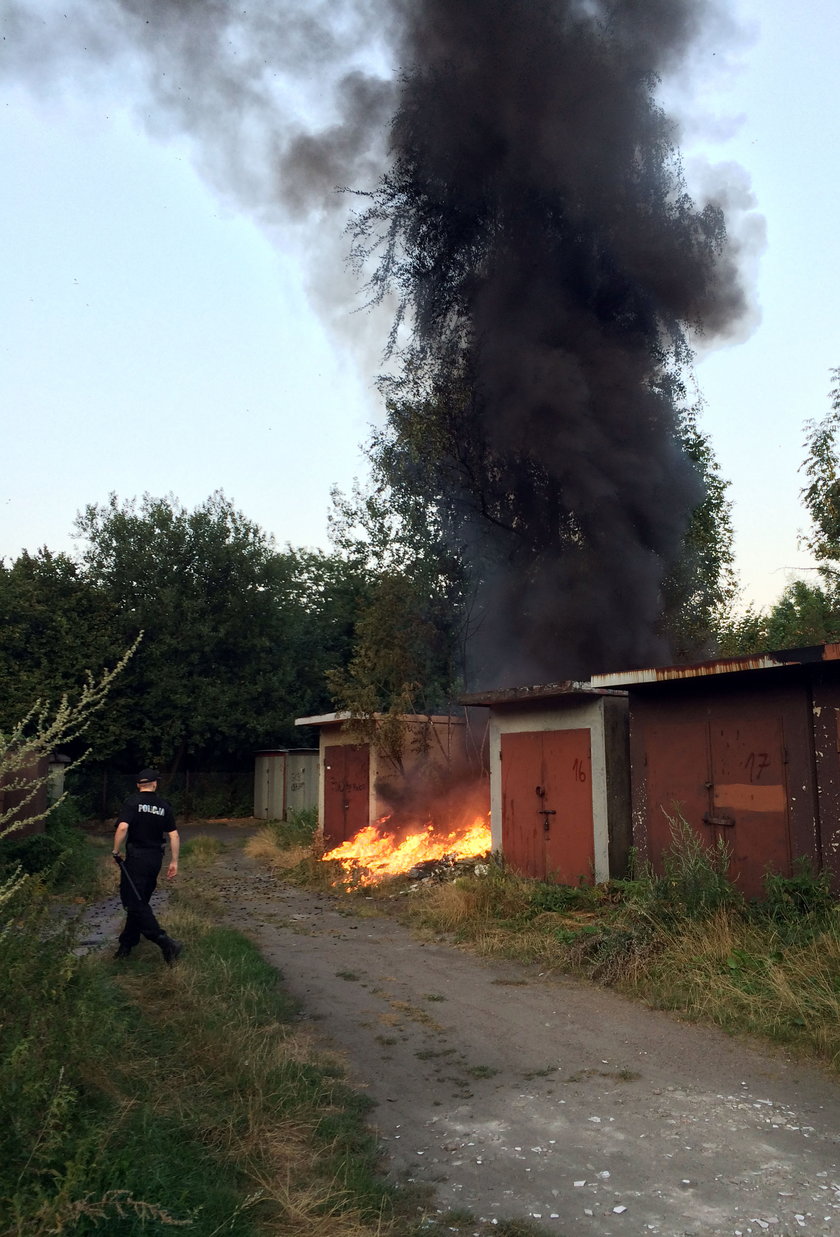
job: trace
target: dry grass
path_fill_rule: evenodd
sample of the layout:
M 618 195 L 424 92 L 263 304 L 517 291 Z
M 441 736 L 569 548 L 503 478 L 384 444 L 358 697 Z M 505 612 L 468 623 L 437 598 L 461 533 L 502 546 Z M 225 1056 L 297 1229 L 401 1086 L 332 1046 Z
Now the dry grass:
M 311 844 L 283 845 L 275 828 L 268 824 L 246 843 L 245 848 L 246 854 L 264 863 L 274 871 L 286 873 L 303 866 L 311 868 L 318 862 L 319 856 Z
M 766 927 L 721 911 L 708 920 L 684 924 L 664 937 L 662 950 L 634 986 L 653 1002 L 666 1008 L 676 1008 L 726 1028 L 764 1036 L 840 1067 L 840 920 L 836 915 L 807 941 L 787 943 Z
M 404 904 L 409 917 L 418 923 L 427 922 L 444 931 L 456 933 L 468 932 L 471 937 L 476 927 L 507 920 L 516 920 L 527 910 L 529 899 L 527 882 L 513 874 L 502 879 L 495 879 L 464 877 L 452 882 L 426 885 Z
M 203 1143 L 231 1175 L 244 1181 L 243 1207 L 254 1211 L 260 1234 L 282 1237 L 384 1237 L 393 1227 L 385 1218 L 368 1220 L 353 1202 L 352 1175 L 346 1168 L 344 1146 L 359 1136 L 345 1127 L 348 1096 L 339 1065 L 315 1047 L 312 1034 L 298 1023 L 266 1016 L 264 982 L 243 982 L 242 957 L 237 946 L 214 939 L 204 948 L 211 926 L 196 911 L 179 906 L 170 913 L 171 931 L 188 944 L 185 962 L 163 972 L 157 967 L 152 985 L 147 968 L 119 972 L 119 985 L 152 1024 L 184 1046 L 184 1052 L 161 1056 L 157 1106 L 158 1114 L 201 1123 Z M 323 1140 L 324 1122 L 335 1123 L 335 1140 Z M 363 1146 L 347 1153 L 365 1158 L 371 1151 Z
M 223 845 L 217 838 L 199 835 L 185 843 L 182 849 L 182 854 L 189 859 L 192 866 L 205 866 L 215 861 L 223 849 Z

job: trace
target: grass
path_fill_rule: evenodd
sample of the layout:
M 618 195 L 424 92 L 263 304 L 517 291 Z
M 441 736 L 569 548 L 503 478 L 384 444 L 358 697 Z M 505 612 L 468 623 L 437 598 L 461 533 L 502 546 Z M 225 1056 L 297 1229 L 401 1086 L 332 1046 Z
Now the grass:
M 425 1210 L 425 1194 L 388 1185 L 379 1174 L 377 1144 L 366 1123 L 369 1100 L 346 1084 L 341 1065 L 318 1048 L 275 971 L 244 936 L 209 922 L 202 912 L 201 864 L 211 865 L 219 846 L 191 843 L 190 866 L 196 877 L 185 893 L 173 892 L 166 919 L 168 929 L 187 945 L 181 962 L 167 969 L 157 949 L 143 941 L 127 963 L 76 954 L 73 919 L 56 911 L 57 878 L 32 877 L 5 907 L 0 939 L 0 1191 L 0 1237 L 97 1236 L 135 1237 L 182 1232 L 204 1237 L 403 1237 L 507 1232 L 465 1216 L 446 1224 Z M 111 875 L 104 845 L 91 848 L 93 866 Z
M 309 1237 L 360 1237 L 380 1231 L 379 1215 L 393 1212 L 390 1192 L 375 1176 L 376 1148 L 364 1122 L 365 1100 L 346 1086 L 335 1063 L 321 1057 L 297 1026 L 297 1010 L 280 988 L 277 975 L 243 937 L 212 926 L 184 908 L 170 911 L 171 929 L 186 941 L 189 963 L 163 968 L 158 950 L 144 944 L 126 967 L 73 955 L 71 927 L 54 930 L 46 888 L 31 881 L 16 903 L 0 943 L 3 997 L 0 1036 L 4 1122 L 0 1135 L 0 1212 L 3 1237 L 103 1232 L 120 1237 L 178 1227 L 195 1234 L 305 1234 Z
M 214 837 L 200 835 L 185 842 L 181 848 L 181 856 L 189 861 L 190 868 L 207 866 L 215 861 L 224 849 L 224 844 Z
M 246 846 L 246 852 L 278 870 L 289 871 L 302 864 L 311 866 L 320 856 L 321 850 L 316 846 L 317 814 L 314 809 L 292 810 L 285 821 L 269 821 Z

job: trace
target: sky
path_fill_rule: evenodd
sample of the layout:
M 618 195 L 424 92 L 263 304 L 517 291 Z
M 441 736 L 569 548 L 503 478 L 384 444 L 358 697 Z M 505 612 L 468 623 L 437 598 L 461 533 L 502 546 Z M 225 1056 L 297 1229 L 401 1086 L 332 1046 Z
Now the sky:
M 367 471 L 361 447 L 382 413 L 374 382 L 387 321 L 368 317 L 346 293 L 347 273 L 335 271 L 336 297 L 326 310 L 323 262 L 312 293 L 319 238 L 278 222 L 259 221 L 205 177 L 189 140 L 145 122 L 118 72 L 64 77 L 4 75 L 0 44 L 0 407 L 3 417 L 3 481 L 0 487 L 0 555 L 8 560 L 24 549 L 72 550 L 76 511 L 109 498 L 172 494 L 190 508 L 219 488 L 279 543 L 326 547 L 331 486 L 346 490 Z M 701 187 L 708 162 L 740 165 L 729 177 L 742 202 L 752 195 L 751 230 L 764 249 L 749 271 L 753 326 L 748 336 L 700 357 L 696 374 L 705 405 L 701 426 L 709 433 L 734 503 L 737 560 L 745 601 L 769 605 L 795 573 L 811 566 L 796 540 L 806 521 L 799 499 L 805 420 L 826 414 L 831 369 L 840 365 L 840 237 L 836 49 L 840 43 L 840 6 L 833 0 L 739 0 L 731 6 L 743 30 L 739 42 L 708 49 L 693 67 L 690 89 L 670 88 L 669 101 L 680 111 L 688 183 Z M 321 220 L 324 255 L 338 253 L 337 221 Z

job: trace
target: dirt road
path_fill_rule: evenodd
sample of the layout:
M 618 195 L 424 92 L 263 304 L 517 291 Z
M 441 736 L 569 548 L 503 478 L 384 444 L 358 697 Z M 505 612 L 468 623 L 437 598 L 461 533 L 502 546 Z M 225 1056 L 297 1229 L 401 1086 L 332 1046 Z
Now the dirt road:
M 359 917 L 326 897 L 285 886 L 245 856 L 233 840 L 212 877 L 230 923 L 253 938 L 331 1044 L 344 1054 L 350 1073 L 376 1101 L 372 1116 L 393 1177 L 433 1184 L 439 1209 L 465 1209 L 484 1219 L 527 1218 L 564 1237 L 655 1234 L 671 1237 L 718 1234 L 840 1234 L 840 1084 L 817 1071 L 790 1062 L 784 1055 L 752 1049 L 711 1030 L 685 1025 L 605 991 L 518 964 L 485 961 L 443 944 L 423 944 L 393 920 Z

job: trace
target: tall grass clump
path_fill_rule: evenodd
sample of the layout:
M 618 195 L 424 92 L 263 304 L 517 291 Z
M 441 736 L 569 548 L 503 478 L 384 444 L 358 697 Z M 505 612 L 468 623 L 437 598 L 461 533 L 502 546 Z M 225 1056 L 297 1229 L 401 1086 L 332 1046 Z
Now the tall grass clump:
M 737 909 L 743 906 L 743 898 L 730 879 L 731 848 L 720 838 L 712 846 L 704 842 L 684 818 L 679 814 L 669 817 L 671 843 L 662 856 L 662 874 L 658 874 L 648 865 L 638 866 L 636 859 L 631 865 L 631 881 L 617 883 L 628 902 L 652 916 L 658 922 L 686 919 L 703 919 L 720 909 Z
M 321 851 L 317 834 L 318 824 L 316 808 L 292 809 L 284 821 L 269 821 L 246 845 L 246 853 L 263 862 L 273 869 L 289 875 L 294 869 L 305 868 L 311 879 L 317 869 Z

